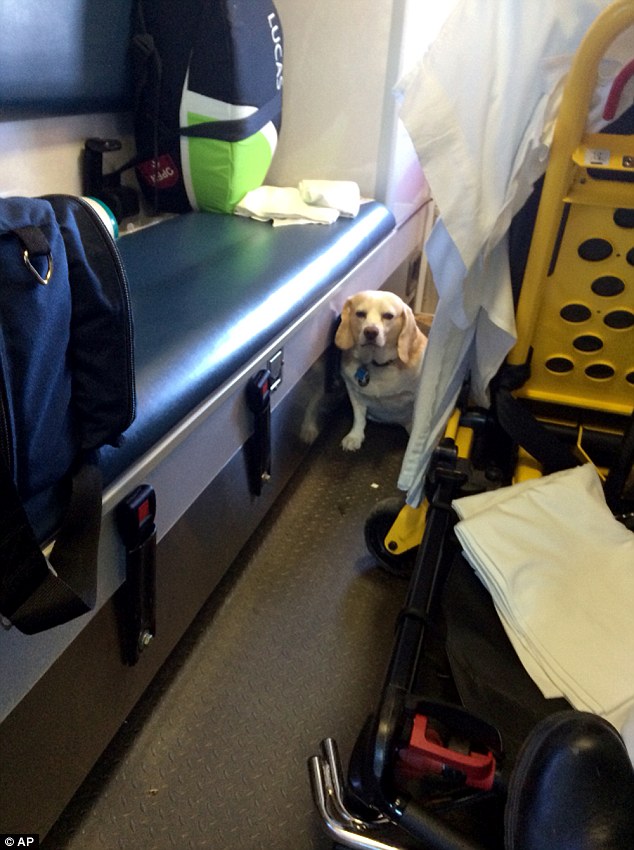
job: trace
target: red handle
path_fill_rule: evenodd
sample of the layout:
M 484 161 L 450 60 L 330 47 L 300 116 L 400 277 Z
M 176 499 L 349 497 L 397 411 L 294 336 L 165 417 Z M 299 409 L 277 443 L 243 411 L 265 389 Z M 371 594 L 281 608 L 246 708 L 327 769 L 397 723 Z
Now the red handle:
M 496 764 L 495 758 L 491 752 L 482 753 L 473 751 L 459 752 L 444 745 L 436 731 L 428 726 L 428 717 L 416 714 L 414 720 L 409 745 L 399 751 L 399 767 L 411 776 L 423 776 L 427 774 L 440 774 L 448 768 L 457 771 L 463 776 L 465 785 L 483 790 L 490 790 L 494 783 Z
M 634 75 L 634 59 L 625 65 L 614 80 L 605 105 L 603 115 L 604 120 L 612 120 L 615 116 L 619 101 L 624 88 L 630 77 Z

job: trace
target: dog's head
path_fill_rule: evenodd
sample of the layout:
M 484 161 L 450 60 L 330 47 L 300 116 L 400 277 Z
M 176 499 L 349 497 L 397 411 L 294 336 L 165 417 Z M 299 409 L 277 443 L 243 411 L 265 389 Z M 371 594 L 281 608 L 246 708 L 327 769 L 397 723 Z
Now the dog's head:
M 341 313 L 341 320 L 335 336 L 335 343 L 341 350 L 357 349 L 362 359 L 367 362 L 378 357 L 382 362 L 397 357 L 406 365 L 413 363 L 426 344 L 426 339 L 420 331 L 411 308 L 395 293 L 369 290 L 357 293 L 346 300 Z

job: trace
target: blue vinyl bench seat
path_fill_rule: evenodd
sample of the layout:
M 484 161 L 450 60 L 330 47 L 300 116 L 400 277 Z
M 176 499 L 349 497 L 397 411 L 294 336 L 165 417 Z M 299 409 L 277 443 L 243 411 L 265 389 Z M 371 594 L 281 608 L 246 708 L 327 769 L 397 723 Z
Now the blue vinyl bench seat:
M 325 294 L 395 228 L 393 216 L 381 203 L 364 203 L 356 219 L 341 218 L 332 225 L 304 225 L 280 227 L 239 217 L 210 213 L 188 213 L 121 237 L 118 244 L 129 281 L 135 329 L 135 361 L 137 389 L 137 417 L 119 448 L 102 450 L 103 483 L 108 484 L 152 447 L 202 401 L 219 388 Z

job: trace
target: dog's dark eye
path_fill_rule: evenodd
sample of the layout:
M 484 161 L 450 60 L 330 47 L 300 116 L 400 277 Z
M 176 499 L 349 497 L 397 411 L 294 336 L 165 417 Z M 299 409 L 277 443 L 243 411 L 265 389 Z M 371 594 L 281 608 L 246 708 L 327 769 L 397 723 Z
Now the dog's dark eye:
M 391 320 L 394 318 L 394 314 L 389 312 L 387 312 L 382 314 L 382 318 L 385 320 Z
M 367 314 L 365 311 L 359 310 L 357 311 L 356 312 L 356 316 L 361 319 L 366 318 Z

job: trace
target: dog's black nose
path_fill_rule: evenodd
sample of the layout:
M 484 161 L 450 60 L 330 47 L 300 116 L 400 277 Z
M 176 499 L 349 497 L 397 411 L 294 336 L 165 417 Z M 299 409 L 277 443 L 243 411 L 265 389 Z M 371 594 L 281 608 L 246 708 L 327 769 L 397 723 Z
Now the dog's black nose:
M 366 328 L 365 328 L 363 332 L 366 339 L 370 341 L 374 341 L 378 335 L 378 328 L 371 326 Z

